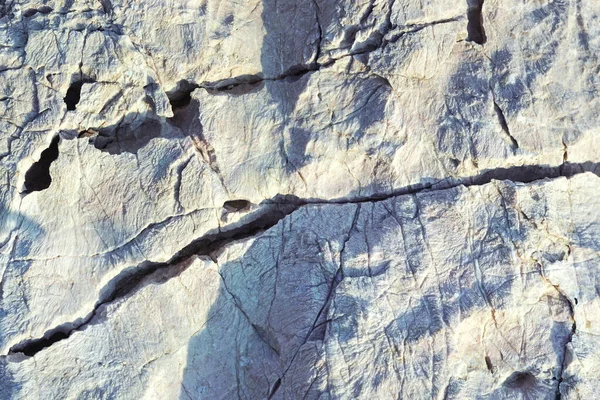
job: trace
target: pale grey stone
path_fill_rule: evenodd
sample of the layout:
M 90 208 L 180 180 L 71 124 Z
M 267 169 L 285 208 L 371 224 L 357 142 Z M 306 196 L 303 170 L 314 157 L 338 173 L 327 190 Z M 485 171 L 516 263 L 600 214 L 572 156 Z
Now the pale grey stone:
M 417 398 L 598 398 L 597 297 L 598 177 L 583 171 L 598 172 L 600 111 L 598 56 L 600 52 L 600 3 L 594 0 L 421 1 L 259 0 L 224 1 L 8 0 L 0 3 L 0 390 L 1 398 Z

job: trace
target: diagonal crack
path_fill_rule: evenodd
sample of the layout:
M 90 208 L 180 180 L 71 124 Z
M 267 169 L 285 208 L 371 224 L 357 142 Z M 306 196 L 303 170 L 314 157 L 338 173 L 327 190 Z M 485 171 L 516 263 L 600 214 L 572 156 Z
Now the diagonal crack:
M 127 296 L 136 291 L 155 272 L 173 268 L 166 280 L 178 275 L 184 268 L 175 268 L 195 255 L 208 255 L 234 241 L 253 236 L 274 226 L 281 220 L 301 207 L 318 204 L 356 204 L 383 201 L 400 195 L 415 195 L 422 192 L 430 192 L 444 190 L 462 185 L 466 187 L 483 185 L 495 180 L 508 180 L 519 183 L 528 183 L 549 178 L 570 177 L 586 172 L 592 172 L 598 175 L 596 171 L 600 171 L 600 163 L 564 163 L 558 166 L 534 165 L 492 169 L 473 176 L 462 178 L 449 178 L 424 184 L 412 185 L 388 193 L 329 200 L 319 199 L 303 199 L 290 195 L 279 195 L 262 203 L 264 208 L 247 216 L 245 220 L 237 227 L 204 235 L 185 246 L 167 262 L 145 262 L 123 271 L 105 285 L 100 291 L 99 298 L 92 310 L 84 317 L 71 322 L 64 323 L 46 331 L 42 337 L 23 341 L 11 347 L 8 354 L 22 353 L 28 356 L 32 356 L 55 343 L 70 337 L 72 333 L 82 330 L 98 316 L 100 308 Z M 341 269 L 334 279 L 333 288 L 344 275 Z
M 161 272 L 166 269 L 173 268 L 172 275 L 167 277 L 168 279 L 181 273 L 184 268 L 175 268 L 196 255 L 208 255 L 231 242 L 253 236 L 275 225 L 282 219 L 297 209 L 296 205 L 287 205 L 267 204 L 264 208 L 247 216 L 248 221 L 237 227 L 227 230 L 220 230 L 215 233 L 205 235 L 191 242 L 174 255 L 169 261 L 160 263 L 154 262 L 145 262 L 121 272 L 104 286 L 100 291 L 98 300 L 92 310 L 85 316 L 74 321 L 65 323 L 46 331 L 42 337 L 23 341 L 11 347 L 8 354 L 22 353 L 27 356 L 32 356 L 56 343 L 69 337 L 75 332 L 81 330 L 98 317 L 100 308 L 129 295 L 138 290 L 147 279 L 157 271 Z
M 340 265 L 332 279 L 324 302 L 317 314 L 302 343 L 298 346 L 287 367 L 275 384 L 268 398 L 270 400 L 276 393 L 280 386 L 283 379 L 292 366 L 301 349 L 308 341 L 316 329 L 328 321 L 321 322 L 321 317 L 327 313 L 337 287 L 341 283 L 345 276 L 343 265 L 343 259 L 346 246 L 354 230 L 360 214 L 361 206 L 360 204 L 356 207 L 353 220 L 347 235 L 342 245 L 340 252 Z
M 221 272 L 218 272 L 222 282 L 224 290 L 226 291 L 231 298 L 231 302 L 242 315 L 253 329 L 254 331 L 261 340 L 278 356 L 280 355 L 277 344 L 273 344 L 269 339 L 267 334 L 262 327 L 252 321 L 250 317 L 243 308 L 239 300 L 230 290 L 227 285 L 225 278 Z M 218 264 L 217 260 L 213 260 L 214 262 Z

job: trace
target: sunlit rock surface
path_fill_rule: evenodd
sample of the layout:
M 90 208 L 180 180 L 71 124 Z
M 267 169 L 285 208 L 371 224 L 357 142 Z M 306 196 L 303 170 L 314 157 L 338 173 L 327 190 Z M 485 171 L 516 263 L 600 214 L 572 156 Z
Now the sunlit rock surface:
M 178 1 L 13 1 L 0 4 L 0 398 L 54 399 L 375 398 L 599 398 L 600 359 L 596 311 L 600 300 L 597 288 L 600 181 L 595 174 L 600 160 L 600 2 L 595 0 L 377 1 L 306 0 Z

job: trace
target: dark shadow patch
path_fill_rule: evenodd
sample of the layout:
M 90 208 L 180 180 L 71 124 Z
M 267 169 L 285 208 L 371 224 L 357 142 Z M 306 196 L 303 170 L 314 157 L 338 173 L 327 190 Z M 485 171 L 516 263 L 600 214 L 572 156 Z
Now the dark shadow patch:
M 491 360 L 489 356 L 485 356 L 484 359 L 486 366 L 489 372 L 492 373 L 494 372 L 494 368 Z
M 512 145 L 514 149 L 518 149 L 519 147 L 518 141 L 514 138 L 510 132 L 506 119 L 502 110 L 496 102 L 494 101 L 493 103 L 495 112 L 502 130 L 507 136 L 511 142 Z
M 34 355 L 41 350 L 55 343 L 65 339 L 69 337 L 68 331 L 56 331 L 51 334 L 48 337 L 44 337 L 40 339 L 34 340 L 30 342 L 21 344 L 12 348 L 11 347 L 11 352 L 22 353 L 30 357 Z
M 108 152 L 110 154 L 120 154 L 124 152 L 135 154 L 151 140 L 161 136 L 162 129 L 160 121 L 151 120 L 147 120 L 138 126 L 129 126 L 131 125 L 118 126 L 113 129 L 104 129 L 99 131 L 97 135 L 91 135 L 89 141 L 99 150 Z
M 24 193 L 27 194 L 36 191 L 46 190 L 50 185 L 52 181 L 49 170 L 50 166 L 59 156 L 59 146 L 60 136 L 55 136 L 47 149 L 42 152 L 39 160 L 33 164 L 25 174 L 25 184 L 24 182 L 25 189 Z
M 268 399 L 270 400 L 275 395 L 277 391 L 280 387 L 281 383 L 281 378 L 277 379 L 273 386 L 273 387 L 270 392 Z
M 38 13 L 43 14 L 48 14 L 54 10 L 51 7 L 47 6 L 43 6 L 38 9 L 32 8 L 28 9 L 23 12 L 23 17 L 27 18 L 31 17 Z

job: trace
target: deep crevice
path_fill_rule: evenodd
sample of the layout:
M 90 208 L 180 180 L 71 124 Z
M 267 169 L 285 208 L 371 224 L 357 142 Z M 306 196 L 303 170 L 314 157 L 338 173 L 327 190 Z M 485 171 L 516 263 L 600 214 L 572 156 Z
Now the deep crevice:
M 379 32 L 374 39 L 365 44 L 361 48 L 335 58 L 331 58 L 321 62 L 318 61 L 321 55 L 321 48 L 322 34 L 321 27 L 319 24 L 319 35 L 317 53 L 314 62 L 307 64 L 294 65 L 282 74 L 271 77 L 264 77 L 261 73 L 242 75 L 231 78 L 197 84 L 183 80 L 178 83 L 178 89 L 168 92 L 168 96 L 175 108 L 179 107 L 180 103 L 184 108 L 189 102 L 189 95 L 194 89 L 199 88 L 205 89 L 210 93 L 216 94 L 223 92 L 230 94 L 239 95 L 250 93 L 264 82 L 269 81 L 296 80 L 309 73 L 315 72 L 332 65 L 339 60 L 348 57 L 358 56 L 370 53 L 386 46 L 387 44 L 392 43 L 404 35 L 414 33 L 430 26 L 458 21 L 462 17 L 455 17 L 413 25 L 408 25 L 387 41 L 385 37 L 388 33 L 397 28 L 388 20 L 382 32 Z M 179 85 L 183 82 L 193 87 L 187 94 L 179 89 Z
M 484 358 L 485 363 L 487 368 L 489 372 L 493 374 L 494 370 L 494 368 L 491 360 L 489 356 L 486 355 Z
M 99 299 L 91 312 L 84 317 L 71 322 L 67 322 L 47 331 L 41 338 L 23 341 L 11 347 L 8 354 L 15 354 L 20 353 L 28 356 L 32 356 L 58 342 L 69 338 L 74 332 L 82 330 L 88 325 L 93 324 L 101 315 L 100 310 L 104 306 L 133 293 L 149 280 L 162 282 L 180 274 L 188 266 L 186 262 L 196 255 L 209 255 L 229 243 L 253 236 L 276 225 L 279 221 L 296 210 L 299 206 L 283 206 L 271 204 L 256 212 L 257 215 L 247 215 L 251 220 L 240 226 L 227 230 L 205 235 L 193 241 L 180 250 L 168 262 L 144 262 L 134 267 L 124 270 L 111 280 L 100 290 Z
M 563 346 L 563 352 L 558 371 L 557 376 L 557 384 L 555 394 L 555 400 L 562 400 L 562 394 L 560 390 L 560 387 L 563 381 L 563 375 L 564 371 L 567 367 L 571 360 L 571 353 L 567 346 L 571 343 L 576 332 L 576 328 L 575 311 L 574 309 L 577 304 L 577 298 L 574 303 L 569 299 L 565 293 L 560 289 L 559 285 L 553 285 L 556 289 L 561 299 L 566 302 L 569 308 L 569 312 L 572 320 L 573 321 L 569 335 L 566 341 Z
M 59 157 L 59 150 L 58 146 L 60 141 L 60 136 L 55 136 L 52 140 L 48 148 L 43 151 L 40 156 L 40 159 L 31 166 L 26 173 L 24 185 L 25 189 L 22 193 L 27 194 L 36 191 L 41 191 L 46 189 L 50 186 L 52 179 L 49 171 L 50 165 Z
M 184 108 L 188 106 L 191 102 L 191 94 L 194 90 L 198 88 L 199 86 L 190 82 L 186 80 L 182 80 L 177 83 L 177 88 L 174 90 L 167 93 L 167 95 L 173 110 Z
M 471 41 L 480 45 L 484 45 L 487 40 L 483 23 L 483 18 L 482 11 L 484 0 L 467 0 L 468 4 L 467 16 L 468 20 L 467 29 L 468 36 L 467 37 L 467 41 Z
M 257 212 L 257 217 L 236 228 L 205 235 L 193 241 L 178 252 L 168 261 L 163 263 L 145 262 L 122 272 L 110 281 L 100 292 L 99 299 L 94 308 L 86 317 L 63 324 L 47 331 L 41 338 L 24 341 L 10 348 L 9 354 L 21 353 L 32 356 L 55 343 L 70 337 L 73 332 L 81 330 L 98 318 L 101 307 L 133 293 L 156 273 L 162 272 L 162 277 L 154 275 L 154 280 L 161 279 L 165 281 L 182 272 L 188 266 L 183 263 L 195 255 L 209 255 L 231 242 L 253 236 L 276 225 L 279 221 L 299 208 L 311 204 L 356 204 L 381 201 L 397 196 L 425 192 L 444 190 L 462 185 L 466 187 L 483 185 L 495 180 L 508 180 L 518 183 L 529 183 L 538 180 L 561 177 L 570 177 L 588 171 L 597 174 L 600 169 L 600 163 L 585 162 L 587 163 L 565 163 L 555 167 L 534 165 L 492 169 L 477 175 L 460 179 L 452 178 L 431 183 L 411 186 L 386 194 L 378 194 L 350 199 L 327 200 L 317 199 L 301 199 L 292 195 L 280 195 L 270 200 L 265 200 L 262 204 L 265 208 Z M 517 384 L 527 377 L 515 376 L 505 383 L 511 385 Z M 340 279 L 336 274 L 333 285 Z M 573 335 L 575 331 L 575 322 L 572 329 Z M 572 339 L 572 334 L 565 347 Z M 559 386 L 563 378 L 559 378 Z
M 279 388 L 281 384 L 281 378 L 280 378 L 278 379 L 277 379 L 273 386 L 273 387 L 270 392 L 268 399 L 271 400 L 276 393 Z
M 316 204 L 354 204 L 383 201 L 397 196 L 417 194 L 421 192 L 431 192 L 445 190 L 460 186 L 468 187 L 485 185 L 494 180 L 506 180 L 518 183 L 529 183 L 540 180 L 562 177 L 571 177 L 586 172 L 591 172 L 600 177 L 600 163 L 585 162 L 583 163 L 564 163 L 556 166 L 540 165 L 527 165 L 485 170 L 476 175 L 461 178 L 451 177 L 434 180 L 430 182 L 416 184 L 385 193 L 378 193 L 367 196 L 354 196 L 350 198 L 345 197 L 329 200 L 317 198 L 301 199 L 293 195 L 278 195 L 272 201 L 277 204 L 293 204 L 297 205 Z
M 76 107 L 80 100 L 81 92 L 82 87 L 85 82 L 82 80 L 78 80 L 71 84 L 66 93 L 66 96 L 64 97 L 64 101 L 67 106 L 67 110 L 70 111 L 76 110 Z

